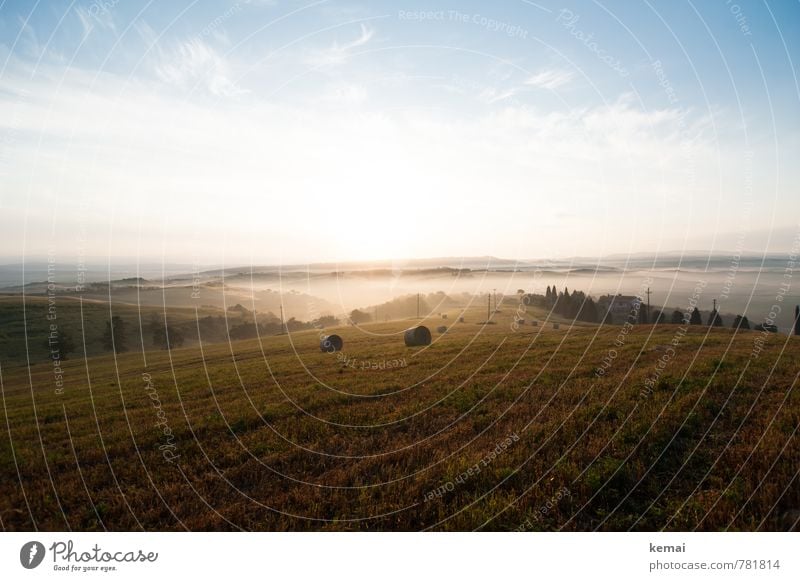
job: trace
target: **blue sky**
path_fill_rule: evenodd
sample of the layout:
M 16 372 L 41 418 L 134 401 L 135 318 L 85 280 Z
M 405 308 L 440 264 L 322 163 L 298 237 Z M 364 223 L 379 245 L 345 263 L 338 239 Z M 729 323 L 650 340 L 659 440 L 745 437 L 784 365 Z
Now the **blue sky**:
M 52 252 L 157 257 L 175 260 L 280 262 L 487 254 L 518 258 L 677 250 L 784 250 L 800 228 L 799 175 L 798 2 L 351 2 L 259 1 L 146 3 L 127 0 L 88 2 L 0 2 L 0 197 L 2 258 L 9 261 Z

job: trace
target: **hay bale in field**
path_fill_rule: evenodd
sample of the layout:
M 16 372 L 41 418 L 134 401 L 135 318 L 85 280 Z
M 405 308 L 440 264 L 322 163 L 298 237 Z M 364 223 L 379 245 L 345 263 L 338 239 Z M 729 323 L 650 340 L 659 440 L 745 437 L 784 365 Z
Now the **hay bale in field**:
M 407 347 L 430 345 L 431 341 L 431 334 L 429 329 L 424 326 L 418 326 L 407 329 L 404 333 L 404 340 Z
M 448 315 L 446 314 L 441 314 L 441 318 L 443 319 L 447 319 L 448 317 Z
M 464 323 L 465 321 L 463 316 L 458 318 L 460 323 Z
M 447 327 L 445 326 L 441 326 L 437 327 L 437 332 L 440 333 L 446 333 L 447 331 Z
M 332 353 L 337 351 L 341 351 L 343 347 L 343 339 L 339 335 L 331 334 L 333 335 L 322 336 L 320 342 L 320 348 L 322 352 Z
M 560 324 L 558 323 L 553 323 L 553 329 L 558 330 L 560 328 Z
M 519 319 L 516 321 L 519 326 L 524 326 L 525 324 L 525 319 Z
M 531 320 L 531 325 L 534 326 L 538 326 L 539 323 L 538 320 L 533 320 L 532 322 Z

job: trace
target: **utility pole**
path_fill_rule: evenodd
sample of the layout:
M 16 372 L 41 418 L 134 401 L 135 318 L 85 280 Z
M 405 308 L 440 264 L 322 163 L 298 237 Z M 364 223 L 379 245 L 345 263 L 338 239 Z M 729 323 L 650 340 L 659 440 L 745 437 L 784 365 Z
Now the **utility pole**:
M 487 323 L 488 323 L 491 317 L 491 294 L 488 294 L 487 299 Z
M 796 305 L 795 312 L 795 324 L 794 331 L 795 335 L 800 335 L 800 305 Z
M 713 310 L 716 311 L 716 303 L 717 301 L 715 297 L 713 300 L 712 298 L 713 306 Z
M 647 317 L 648 321 L 649 321 L 651 309 L 650 308 L 650 296 L 651 294 L 650 287 L 648 287 L 646 292 L 647 298 Z
M 282 303 L 280 306 L 281 330 L 281 334 L 285 332 L 285 327 L 283 309 Z
M 496 289 L 493 289 L 494 301 L 494 309 L 496 312 L 497 308 L 496 290 Z
M 417 293 L 417 312 L 416 316 L 418 320 L 420 317 L 420 295 L 421 294 Z

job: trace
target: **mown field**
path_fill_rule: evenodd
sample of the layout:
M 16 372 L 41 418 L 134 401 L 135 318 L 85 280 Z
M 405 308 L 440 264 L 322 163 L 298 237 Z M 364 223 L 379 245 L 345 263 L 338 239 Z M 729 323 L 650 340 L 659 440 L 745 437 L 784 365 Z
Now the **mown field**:
M 4 530 L 596 530 L 797 530 L 800 517 L 800 454 L 799 337 L 698 327 L 640 325 L 625 333 L 622 326 L 528 324 L 547 315 L 527 309 L 525 326 L 512 330 L 513 307 L 505 307 L 490 326 L 479 325 L 486 310 L 471 309 L 460 324 L 455 313 L 425 323 L 435 332 L 432 346 L 406 349 L 401 334 L 409 320 L 335 329 L 346 341 L 342 354 L 320 353 L 318 330 L 215 345 L 196 344 L 171 351 L 137 351 L 84 358 L 79 348 L 63 366 L 63 393 L 56 390 L 52 363 L 10 367 L 1 352 L 3 425 L 0 438 L 0 521 Z M 434 330 L 443 323 L 451 328 L 443 335 Z

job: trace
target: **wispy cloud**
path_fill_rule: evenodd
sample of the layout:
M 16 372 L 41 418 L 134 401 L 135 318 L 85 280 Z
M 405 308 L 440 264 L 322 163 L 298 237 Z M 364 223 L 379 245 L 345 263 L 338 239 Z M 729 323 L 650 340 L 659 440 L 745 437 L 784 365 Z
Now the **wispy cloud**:
M 486 104 L 490 105 L 504 102 L 538 88 L 549 89 L 555 89 L 566 85 L 572 81 L 573 73 L 566 71 L 550 69 L 540 72 L 528 78 L 521 83 L 506 87 L 494 86 L 488 86 L 481 89 L 477 96 L 478 100 Z M 511 78 L 513 74 L 508 73 L 499 77 L 502 85 Z
M 555 70 L 551 69 L 542 71 L 525 80 L 525 85 L 533 87 L 548 89 L 555 89 L 566 85 L 571 82 L 574 76 L 572 72 L 560 70 Z
M 338 83 L 329 86 L 324 89 L 317 101 L 331 104 L 342 105 L 360 105 L 367 101 L 368 94 L 366 88 L 362 85 L 351 83 Z
M 374 30 L 361 23 L 361 33 L 358 38 L 346 43 L 342 44 L 335 42 L 328 48 L 314 52 L 308 61 L 312 66 L 321 67 L 327 67 L 338 66 L 346 63 L 350 58 L 353 50 L 365 45 L 371 40 L 374 35 Z
M 487 104 L 492 104 L 506 100 L 518 94 L 519 90 L 516 88 L 500 89 L 493 87 L 487 87 L 482 90 L 478 96 L 479 100 Z
M 83 38 L 86 39 L 96 27 L 109 30 L 116 32 L 115 23 L 111 11 L 87 8 L 83 6 L 77 6 L 74 10 L 80 22 L 83 32 Z M 93 4 L 93 8 L 97 6 Z
M 21 30 L 20 38 L 23 39 L 24 45 L 29 53 L 30 54 L 38 58 L 42 55 L 42 49 L 39 43 L 36 32 L 27 19 L 19 17 L 19 21 Z
M 225 58 L 221 55 L 208 44 L 198 38 L 194 38 L 179 44 L 171 53 L 162 57 L 161 63 L 156 66 L 156 74 L 163 81 L 186 88 L 196 85 L 202 86 L 214 95 L 228 97 L 241 95 L 247 92 L 236 84 L 230 77 L 230 66 Z

